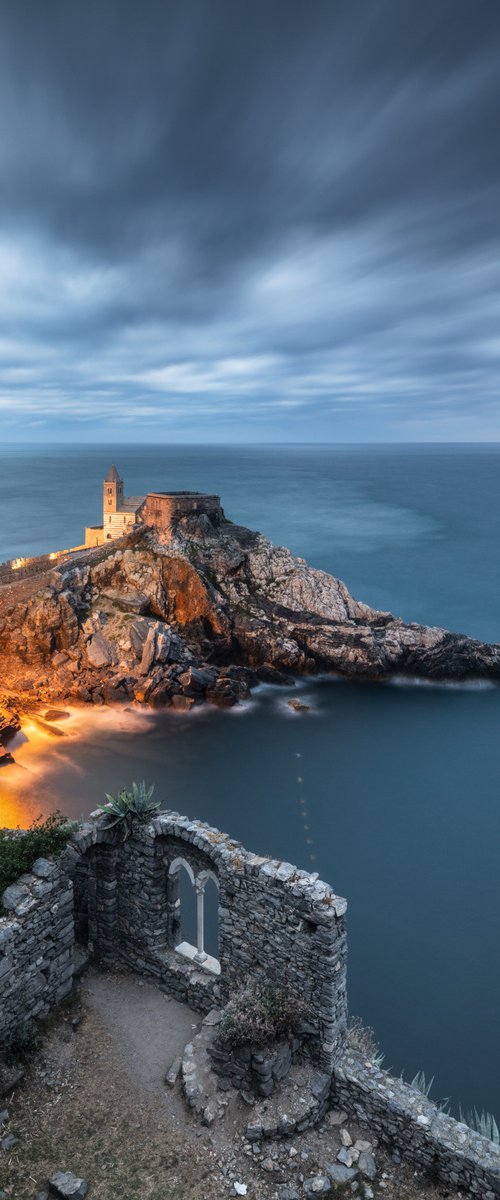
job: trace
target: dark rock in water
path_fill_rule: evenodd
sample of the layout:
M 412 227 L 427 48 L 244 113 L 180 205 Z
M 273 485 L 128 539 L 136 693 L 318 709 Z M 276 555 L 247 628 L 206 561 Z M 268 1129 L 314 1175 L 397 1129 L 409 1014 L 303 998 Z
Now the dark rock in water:
M 287 700 L 288 706 L 297 712 L 304 711 L 310 711 L 310 705 L 304 703 L 296 699 Z
M 49 722 L 58 721 L 69 719 L 71 714 L 67 711 L 53 708 L 55 709 L 48 709 L 44 714 L 44 720 Z
M 15 763 L 15 760 L 12 754 L 1 746 L 0 747 L 0 767 Z
M 180 693 L 174 695 L 171 702 L 174 709 L 181 711 L 189 711 L 195 703 L 195 699 Z
M 216 668 L 198 668 L 190 666 L 187 671 L 183 673 L 179 676 L 178 681 L 186 695 L 198 695 L 205 692 L 207 688 L 213 687 L 217 678 L 217 672 Z
M 59 729 L 57 725 L 53 725 L 37 715 L 32 713 L 30 716 L 31 721 L 44 732 L 51 736 L 60 738 L 66 736 L 63 730 Z
M 54 1195 L 62 1200 L 83 1200 L 87 1193 L 89 1186 L 88 1182 L 78 1177 L 70 1172 L 56 1172 L 49 1181 L 49 1191 Z
M 270 664 L 267 663 L 256 668 L 255 674 L 259 682 L 285 686 L 289 686 L 293 681 L 290 677 Z
M 20 720 L 17 712 L 0 705 L 0 745 L 4 744 L 18 732 L 21 726 Z

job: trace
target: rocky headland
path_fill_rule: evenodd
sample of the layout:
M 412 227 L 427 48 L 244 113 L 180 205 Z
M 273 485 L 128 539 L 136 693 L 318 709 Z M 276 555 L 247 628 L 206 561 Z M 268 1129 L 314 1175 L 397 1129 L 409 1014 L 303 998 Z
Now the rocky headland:
M 184 709 L 203 701 L 229 706 L 246 697 L 257 682 L 284 682 L 303 674 L 333 673 L 355 679 L 382 680 L 395 675 L 433 680 L 500 679 L 500 648 L 443 629 L 405 623 L 388 612 L 379 612 L 354 599 L 341 581 L 293 556 L 286 548 L 275 546 L 261 534 L 231 523 L 220 514 L 180 517 L 168 538 L 156 529 L 140 528 L 94 563 L 68 563 L 58 567 L 26 596 L 26 590 L 0 589 L 0 743 L 17 730 L 23 711 L 43 713 L 43 706 L 64 702 L 105 703 L 132 701 Z

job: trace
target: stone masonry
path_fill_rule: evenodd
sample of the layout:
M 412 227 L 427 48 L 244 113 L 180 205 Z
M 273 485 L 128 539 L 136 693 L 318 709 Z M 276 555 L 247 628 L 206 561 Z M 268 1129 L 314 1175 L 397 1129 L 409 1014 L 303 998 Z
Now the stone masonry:
M 351 1114 L 405 1161 L 412 1163 L 436 1176 L 455 1190 L 459 1188 L 482 1200 L 496 1200 L 500 1195 L 500 1147 L 442 1111 L 421 1092 L 356 1054 L 344 1052 L 335 1063 L 331 1094 L 331 1102 Z
M 73 956 L 74 936 L 73 913 L 73 889 L 66 875 L 57 864 L 44 859 L 37 859 L 30 873 L 23 875 L 3 893 L 3 905 L 6 915 L 0 917 L 0 1045 L 5 1035 L 21 1022 L 45 1016 L 71 991 L 73 979 Z
M 0 916 L 0 1042 L 20 1022 L 45 1015 L 72 989 L 74 940 L 84 944 L 97 961 L 108 967 L 122 964 L 157 981 L 159 987 L 202 1012 L 221 1007 L 244 982 L 259 976 L 288 986 L 301 996 L 307 1009 L 306 1046 L 330 1089 L 330 1104 L 351 1113 L 403 1159 L 425 1168 L 454 1189 L 460 1188 L 481 1200 L 497 1200 L 500 1195 L 500 1148 L 445 1114 L 421 1093 L 349 1050 L 347 1040 L 345 900 L 335 895 L 327 884 L 288 863 L 253 854 L 216 829 L 173 812 L 160 813 L 148 826 L 138 827 L 127 842 L 103 828 L 99 813 L 79 827 L 56 863 L 40 859 L 3 894 L 4 916 Z M 184 870 L 196 891 L 198 919 L 197 946 L 182 942 L 179 877 Z M 205 954 L 203 939 L 204 888 L 210 878 L 218 887 L 218 960 Z M 287 1071 L 296 1046 L 282 1047 L 275 1062 L 230 1062 L 243 1078 L 268 1071 L 276 1080 Z M 324 1098 L 318 1110 L 320 1116 L 328 1100 Z
M 144 524 L 160 531 L 167 540 L 171 537 L 174 524 L 178 520 L 191 517 L 198 518 L 202 516 L 217 524 L 223 519 L 223 513 L 219 496 L 187 491 L 185 492 L 152 492 L 147 495 L 144 506 L 141 512 L 141 518 Z
M 77 927 L 97 957 L 106 963 L 119 962 L 156 979 L 164 990 L 202 1012 L 221 1004 L 248 978 L 258 975 L 288 985 L 301 996 L 308 1010 L 308 1043 L 323 1070 L 330 1070 L 346 1034 L 346 971 L 345 902 L 315 876 L 286 863 L 252 854 L 218 830 L 171 812 L 159 815 L 148 827 L 139 828 L 129 842 L 117 844 L 94 820 L 82 827 L 60 861 L 74 878 Z M 193 958 L 192 962 L 177 952 L 180 905 L 178 869 L 182 864 L 195 884 L 209 876 L 217 883 L 219 895 L 218 961 L 209 970 Z

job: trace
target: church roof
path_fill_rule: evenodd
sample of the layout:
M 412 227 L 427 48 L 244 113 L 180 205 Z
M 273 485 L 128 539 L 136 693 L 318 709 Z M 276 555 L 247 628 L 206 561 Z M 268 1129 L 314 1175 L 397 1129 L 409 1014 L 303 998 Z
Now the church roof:
M 107 474 L 104 482 L 123 482 L 119 474 L 115 465 L 113 464 L 109 470 Z

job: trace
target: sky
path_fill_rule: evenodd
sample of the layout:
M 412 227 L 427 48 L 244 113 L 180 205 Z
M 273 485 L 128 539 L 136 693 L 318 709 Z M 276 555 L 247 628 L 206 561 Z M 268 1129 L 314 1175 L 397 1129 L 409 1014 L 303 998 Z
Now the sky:
M 205 442 L 500 441 L 500 0 L 133 0 L 0 0 L 0 442 Z

